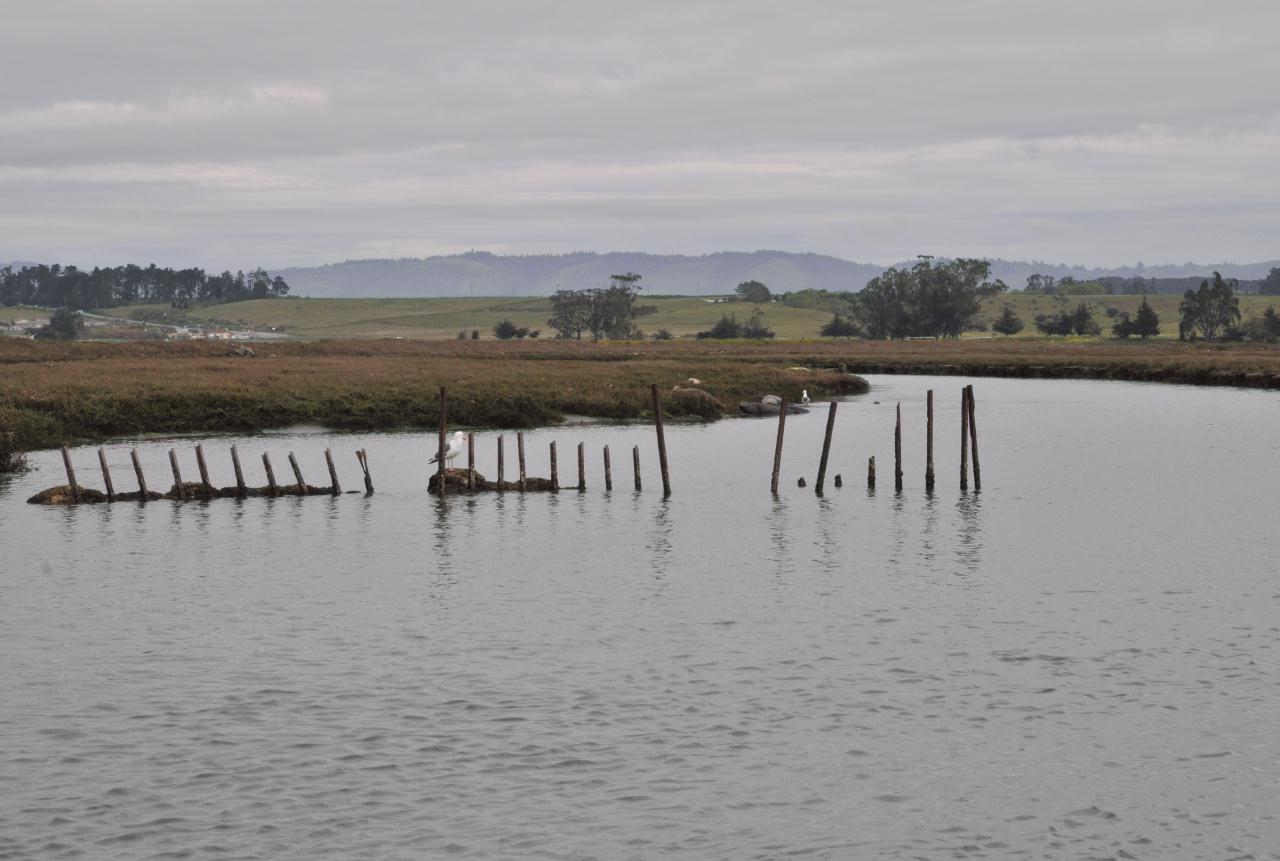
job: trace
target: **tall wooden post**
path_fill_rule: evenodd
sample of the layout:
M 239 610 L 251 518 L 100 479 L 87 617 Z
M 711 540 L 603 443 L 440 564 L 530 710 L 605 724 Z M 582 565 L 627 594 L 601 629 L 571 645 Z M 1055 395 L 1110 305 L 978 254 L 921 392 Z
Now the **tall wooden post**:
M 504 440 L 502 435 L 499 435 L 497 442 L 497 485 L 499 490 L 505 490 L 504 483 Z
M 186 497 L 185 490 L 181 475 L 175 450 L 170 448 L 169 455 L 177 496 L 179 500 L 185 501 Z
M 578 486 L 577 488 L 580 493 L 586 491 L 585 478 L 585 452 L 584 443 L 580 442 L 577 448 Z
M 247 490 L 239 457 L 237 448 L 234 444 L 231 448 L 231 454 L 237 489 L 237 494 L 239 498 L 244 498 L 247 494 Z
M 778 491 L 785 430 L 785 424 L 789 403 L 784 397 L 781 402 L 771 477 L 771 494 L 776 495 Z
M 903 488 L 902 455 L 902 432 L 901 405 L 898 401 L 896 412 L 896 418 L 894 442 L 895 448 L 895 490 L 900 493 Z
M 327 466 L 331 480 L 331 494 L 335 496 L 341 493 L 339 482 L 333 458 L 330 449 L 325 448 L 325 457 Z
M 815 484 L 815 494 L 822 495 L 829 454 L 837 406 L 837 401 L 830 402 L 817 478 Z
M 559 489 L 558 478 L 557 450 L 555 441 L 550 442 L 550 474 L 551 490 L 557 493 Z
M 211 493 L 212 487 L 209 478 L 207 466 L 205 461 L 201 444 L 197 444 L 195 448 L 198 468 L 201 478 L 201 483 L 206 494 Z
M 147 502 L 148 492 L 145 478 L 136 449 L 131 449 L 131 458 L 137 479 L 139 490 L 139 495 L 140 501 Z
M 973 481 L 975 493 L 981 490 L 981 478 L 976 425 L 976 413 L 973 387 L 971 383 L 966 389 L 967 397 L 969 435 L 972 458 Z
M 278 495 L 279 489 L 276 481 L 271 463 L 269 459 L 268 453 L 264 452 L 262 458 L 267 478 L 270 494 L 273 498 Z
M 642 489 L 642 481 L 640 465 L 640 457 L 639 446 L 633 446 L 633 463 L 634 483 L 635 491 L 639 493 Z
M 469 493 L 475 491 L 475 440 L 474 433 L 468 433 L 467 439 L 468 443 L 468 464 L 467 487 Z
M 103 476 L 108 502 L 115 502 L 115 497 L 114 490 L 104 449 L 100 447 L 98 450 L 98 455 L 101 469 Z
M 666 448 L 659 389 L 657 384 L 652 384 L 651 389 L 659 454 L 660 468 L 663 485 L 663 497 L 671 496 L 671 492 Z
M 519 477 L 518 482 L 519 491 L 524 492 L 526 489 L 526 465 L 523 432 L 517 432 L 518 473 Z
M 925 486 L 927 492 L 933 492 L 935 484 L 934 455 L 934 407 L 933 390 L 927 390 L 927 418 Z
M 968 400 L 967 391 L 962 387 L 960 423 L 961 432 L 960 487 L 962 492 L 968 490 Z
M 610 449 L 608 445 L 603 446 L 603 456 L 605 487 L 606 491 L 612 491 L 612 477 L 611 470 Z
M 438 493 L 443 498 L 446 494 L 446 464 L 445 457 L 447 442 L 446 438 L 447 430 L 447 387 L 442 386 L 439 391 L 440 405 L 440 410 L 438 436 L 438 469 L 437 473 Z
M 291 450 L 288 455 L 288 459 L 292 468 L 296 481 L 297 491 L 299 495 L 305 495 L 307 490 L 305 482 L 294 454 Z
M 61 447 L 61 451 L 69 486 L 71 490 L 73 501 L 78 504 L 81 500 L 81 491 L 76 479 L 68 448 L 65 445 Z

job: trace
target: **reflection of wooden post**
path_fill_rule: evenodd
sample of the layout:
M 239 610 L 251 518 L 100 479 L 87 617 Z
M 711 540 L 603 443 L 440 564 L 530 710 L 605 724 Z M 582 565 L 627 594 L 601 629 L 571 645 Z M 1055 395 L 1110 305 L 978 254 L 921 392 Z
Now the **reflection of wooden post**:
M 894 440 L 895 446 L 895 490 L 900 493 L 903 488 L 902 455 L 902 434 L 901 405 L 898 401 Z
M 61 449 L 62 456 L 69 486 L 71 490 L 73 501 L 79 503 L 81 499 L 81 493 L 75 475 L 68 448 L 64 445 Z
M 213 490 L 209 479 L 207 467 L 203 454 L 202 445 L 198 443 L 195 449 L 198 467 L 201 478 L 201 482 L 205 493 L 208 494 Z
M 177 495 L 179 500 L 186 500 L 185 489 L 182 480 L 175 449 L 170 449 L 169 456 Z
M 960 424 L 961 430 L 960 488 L 962 492 L 968 489 L 968 402 L 967 391 L 962 388 Z
M 610 455 L 610 448 L 606 444 L 603 449 L 604 474 L 606 491 L 612 491 L 612 486 L 611 464 Z
M 771 479 L 771 493 L 776 495 L 778 491 L 779 478 L 782 459 L 785 425 L 789 404 L 787 400 L 783 398 L 780 405 L 780 409 Z
M 973 481 L 975 493 L 981 490 L 981 478 L 976 428 L 976 413 L 973 388 L 972 384 L 966 387 L 968 412 L 968 424 L 972 459 Z
M 633 460 L 634 482 L 635 491 L 640 492 L 642 489 L 642 482 L 640 466 L 640 455 L 638 446 L 633 446 Z
M 105 485 L 108 502 L 115 502 L 115 496 L 112 482 L 104 449 L 99 447 L 98 455 Z
M 521 492 L 526 491 L 526 467 L 524 443 L 523 432 L 517 432 L 518 468 L 519 472 L 518 487 Z
M 934 409 L 933 390 L 927 390 L 927 418 L 925 486 L 927 492 L 933 492 L 935 483 L 934 458 Z
M 438 494 L 443 498 L 446 494 L 446 462 L 445 458 L 447 441 L 446 442 L 447 426 L 447 388 L 443 386 L 439 389 L 440 409 L 438 436 L 438 470 L 437 474 L 438 486 Z
M 557 493 L 559 489 L 558 478 L 557 453 L 556 442 L 552 441 L 550 444 L 550 474 L 551 490 Z
M 139 490 L 140 501 L 144 502 L 147 501 L 148 491 L 145 478 L 136 449 L 131 449 L 131 458 L 137 479 Z
M 297 490 L 299 495 L 306 495 L 307 488 L 298 464 L 293 452 L 289 452 L 288 458 L 297 483 Z
M 270 462 L 268 454 L 264 452 L 262 457 L 267 478 L 270 495 L 274 497 L 278 495 L 278 490 L 272 466 Z
M 341 493 L 338 477 L 330 449 L 325 448 L 325 457 L 327 466 L 331 480 L 331 494 L 336 496 Z
M 499 435 L 497 442 L 497 474 L 498 490 L 504 490 L 504 443 L 503 436 Z
M 239 458 L 237 447 L 233 445 L 231 448 L 231 454 L 237 489 L 237 493 L 238 497 L 243 498 L 247 495 L 247 491 Z
M 870 456 L 868 463 L 868 468 L 867 481 L 868 489 L 874 490 L 876 483 L 876 473 L 875 456 Z
M 580 442 L 577 448 L 578 484 L 577 488 L 579 492 L 584 492 L 586 488 L 585 481 L 585 454 L 584 443 Z
M 657 384 L 652 384 L 651 388 L 659 454 L 660 468 L 663 485 L 664 498 L 671 495 L 667 455 L 659 390 Z
M 815 493 L 821 496 L 823 489 L 835 419 L 837 404 L 833 399 L 830 403 L 818 473 L 815 485 Z
M 468 433 L 467 439 L 468 445 L 468 465 L 467 486 L 468 492 L 474 492 L 475 488 L 475 442 L 474 433 Z

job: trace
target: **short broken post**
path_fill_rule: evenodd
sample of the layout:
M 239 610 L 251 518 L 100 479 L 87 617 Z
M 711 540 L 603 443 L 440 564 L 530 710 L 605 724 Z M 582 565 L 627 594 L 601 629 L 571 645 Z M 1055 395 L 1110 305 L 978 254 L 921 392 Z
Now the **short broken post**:
M 268 453 L 264 452 L 262 458 L 267 478 L 270 495 L 273 497 L 277 496 L 279 491 L 272 466 L 269 459 Z
M 78 504 L 81 500 L 81 492 L 75 476 L 68 448 L 65 445 L 61 447 L 61 451 L 69 486 L 71 490 L 73 501 Z
M 115 495 L 113 486 L 104 449 L 100 447 L 98 450 L 98 455 L 106 492 L 108 502 L 115 502 Z
M 445 457 L 447 443 L 446 439 L 447 429 L 447 387 L 441 386 L 439 391 L 440 405 L 438 436 L 437 470 L 438 494 L 443 498 L 446 494 L 446 462 Z
M 966 387 L 969 437 L 972 457 L 972 464 L 974 491 L 978 493 L 981 489 L 981 478 L 976 427 L 976 413 L 973 388 L 972 384 Z
M 518 476 L 518 483 L 519 490 L 523 493 L 526 489 L 526 465 L 523 432 L 517 432 Z
M 822 495 L 832 437 L 837 406 L 837 401 L 830 402 L 818 472 L 815 484 L 815 491 L 816 495 Z
M 894 439 L 895 457 L 895 490 L 900 493 L 903 488 L 902 455 L 902 432 L 901 405 L 898 401 L 896 411 L 896 419 Z
M 782 459 L 786 417 L 789 409 L 789 402 L 783 397 L 780 406 L 779 419 L 776 438 L 773 464 L 771 476 L 771 493 L 777 496 L 780 474 L 780 470 Z
M 666 446 L 662 416 L 661 401 L 657 383 L 651 385 L 651 389 L 659 456 L 661 474 L 663 485 L 663 497 L 669 497 L 671 493 Z
M 137 479 L 139 490 L 139 499 L 143 502 L 147 502 L 148 492 L 145 478 L 136 449 L 131 449 L 131 458 Z
M 552 441 L 550 444 L 550 474 L 551 490 L 557 493 L 559 489 L 558 478 L 557 453 L 556 442 Z
M 604 445 L 603 450 L 604 476 L 606 491 L 612 491 L 612 481 L 610 451 L 609 445 Z
M 237 448 L 234 444 L 231 448 L 231 455 L 236 483 L 238 498 L 244 498 L 247 496 L 247 490 L 239 457 Z
M 584 493 L 586 489 L 585 478 L 585 452 L 584 443 L 580 442 L 577 448 L 578 482 L 577 490 Z
M 868 461 L 867 485 L 869 490 L 874 490 L 876 485 L 876 470 L 875 457 L 871 456 Z
M 288 459 L 292 468 L 296 481 L 297 491 L 299 495 L 305 495 L 307 491 L 307 487 L 304 480 L 297 461 L 292 450 L 288 455 Z
M 642 488 L 642 482 L 640 464 L 640 457 L 639 446 L 633 446 L 633 458 L 634 486 L 636 492 L 641 492 Z
M 468 462 L 467 489 L 469 493 L 475 491 L 475 440 L 474 433 L 468 433 L 467 437 L 468 447 Z
M 967 391 L 962 387 L 960 422 L 961 432 L 960 473 L 960 488 L 962 492 L 967 491 L 968 487 L 968 402 Z
M 328 470 L 331 480 L 331 494 L 335 496 L 341 493 L 339 482 L 333 458 L 330 449 L 326 448 L 324 453 Z
M 207 468 L 201 444 L 197 444 L 195 451 L 197 460 L 198 468 L 201 478 L 201 482 L 205 493 L 210 494 L 213 489 L 210 482 Z
M 170 448 L 169 456 L 176 492 L 179 500 L 185 501 L 186 497 L 185 490 L 183 483 L 175 450 Z
M 927 419 L 925 487 L 927 492 L 933 492 L 935 484 L 934 455 L 934 407 L 933 390 L 927 390 Z

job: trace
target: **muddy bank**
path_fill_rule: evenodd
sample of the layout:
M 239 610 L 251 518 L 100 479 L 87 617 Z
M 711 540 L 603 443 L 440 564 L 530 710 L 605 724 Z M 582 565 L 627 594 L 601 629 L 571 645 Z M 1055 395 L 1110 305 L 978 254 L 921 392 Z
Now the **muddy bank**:
M 1203 367 L 1159 367 L 1103 365 L 997 363 L 943 363 L 851 362 L 840 365 L 855 373 L 880 374 L 943 375 L 1058 379 L 1084 379 L 1228 386 L 1267 389 L 1280 389 L 1280 373 L 1272 373 Z

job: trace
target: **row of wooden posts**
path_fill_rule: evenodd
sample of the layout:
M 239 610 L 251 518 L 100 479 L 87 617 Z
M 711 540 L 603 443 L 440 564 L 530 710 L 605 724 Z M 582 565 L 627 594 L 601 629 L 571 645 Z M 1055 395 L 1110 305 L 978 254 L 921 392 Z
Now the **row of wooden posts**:
M 211 484 L 202 445 L 198 444 L 194 448 L 200 478 L 200 489 L 191 494 L 183 480 L 176 450 L 171 448 L 168 454 L 174 482 L 172 492 L 178 500 L 185 501 L 189 498 L 208 498 L 225 494 Z M 262 458 L 267 480 L 266 495 L 307 494 L 310 486 L 306 483 L 295 455 L 290 451 L 288 459 L 296 481 L 295 485 L 279 485 L 268 454 L 264 452 Z M 233 445 L 230 450 L 236 485 L 233 495 L 241 498 L 256 494 L 245 481 L 237 447 Z M 132 449 L 130 454 L 138 486 L 137 499 L 144 502 L 154 497 L 150 490 L 136 449 Z M 73 501 L 81 502 L 83 491 L 77 480 L 68 448 L 63 445 L 61 452 Z M 104 449 L 98 448 L 98 457 L 105 488 L 106 502 L 116 502 L 117 496 Z M 333 495 L 341 494 L 341 489 L 331 451 L 326 448 L 324 453 L 331 483 L 327 491 Z M 366 496 L 374 493 L 366 453 L 363 449 L 355 452 L 362 470 Z
M 961 435 L 960 488 L 963 492 L 968 490 L 969 464 L 971 455 L 974 491 L 981 491 L 981 475 L 977 439 L 976 414 L 973 385 L 965 385 L 961 391 L 961 406 L 960 429 Z M 925 490 L 932 493 L 935 486 L 934 453 L 934 391 L 928 390 L 927 397 Z M 838 403 L 832 400 L 829 407 L 814 493 L 822 494 L 826 475 Z M 771 492 L 777 495 L 780 476 L 786 420 L 789 404 L 784 398 L 780 408 L 771 480 Z M 896 407 L 896 419 L 894 435 L 895 471 L 895 489 L 900 493 L 903 489 L 902 453 L 902 411 L 900 401 Z M 873 455 L 868 461 L 867 482 L 869 489 L 876 486 L 876 463 Z

